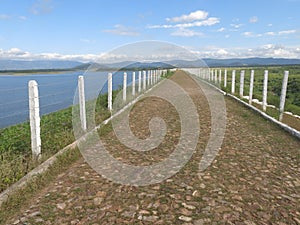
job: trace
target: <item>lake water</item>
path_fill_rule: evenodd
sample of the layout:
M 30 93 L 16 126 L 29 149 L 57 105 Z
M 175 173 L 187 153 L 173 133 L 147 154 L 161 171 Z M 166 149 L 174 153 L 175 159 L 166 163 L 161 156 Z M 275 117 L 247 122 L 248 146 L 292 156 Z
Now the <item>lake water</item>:
M 17 124 L 29 120 L 28 91 L 28 82 L 31 80 L 36 80 L 38 84 L 40 103 L 40 114 L 43 115 L 66 108 L 72 105 L 77 88 L 77 82 L 79 74 L 84 76 L 85 86 L 85 91 L 86 99 L 89 99 L 99 94 L 99 92 L 103 93 L 107 93 L 107 76 L 108 72 L 90 72 L 83 75 L 82 73 L 77 71 L 77 72 L 54 74 L 38 74 L 21 76 L 7 75 L 0 75 L 0 128 L 2 128 Z M 115 72 L 113 75 L 113 88 L 114 90 L 123 85 L 123 72 Z M 127 72 L 127 82 L 132 83 L 132 72 Z

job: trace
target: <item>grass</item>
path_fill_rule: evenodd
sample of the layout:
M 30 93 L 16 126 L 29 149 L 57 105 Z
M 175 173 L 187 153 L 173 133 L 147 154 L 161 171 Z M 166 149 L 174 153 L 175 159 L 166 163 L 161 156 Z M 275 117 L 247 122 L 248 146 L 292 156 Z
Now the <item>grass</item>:
M 29 199 L 39 190 L 50 182 L 54 180 L 56 176 L 64 171 L 74 162 L 81 156 L 80 152 L 77 148 L 75 149 L 70 149 L 63 153 L 64 154 L 59 155 L 57 161 L 54 162 L 46 172 L 40 175 L 36 176 L 23 188 L 17 191 L 14 195 L 10 196 L 8 200 L 1 205 L 0 209 L 0 224 L 2 224 L 11 216 L 22 207 L 24 201 Z
M 255 72 L 254 79 L 254 83 L 253 98 L 257 99 L 262 101 L 262 95 L 264 74 L 264 70 L 269 70 L 268 81 L 268 92 L 267 101 L 269 105 L 274 105 L 279 108 L 280 99 L 282 82 L 284 71 L 289 71 L 289 78 L 287 90 L 287 96 L 285 106 L 285 110 L 294 113 L 292 114 L 300 115 L 300 66 L 270 66 L 266 67 L 247 67 L 227 68 L 227 86 L 225 89 L 223 86 L 223 81 L 221 84 L 222 89 L 227 92 L 231 93 L 231 83 L 232 71 L 236 69 L 236 82 L 235 95 L 238 96 L 239 95 L 240 81 L 240 71 L 245 70 L 244 96 L 249 96 L 250 75 L 250 71 L 253 69 Z M 224 77 L 224 69 L 222 74 Z
M 29 122 L 27 122 L 6 128 L 0 130 L 0 192 L 1 192 L 24 176 L 40 163 L 46 160 L 53 155 L 66 146 L 75 141 L 75 138 L 73 133 L 72 114 L 72 107 L 58 111 L 41 117 L 41 132 L 42 152 L 42 156 L 39 162 L 38 162 L 32 158 L 30 136 L 30 127 Z M 107 93 L 98 97 L 95 108 L 95 124 L 98 125 L 104 120 L 110 116 L 110 113 L 107 109 Z M 90 101 L 86 105 L 88 116 L 90 110 L 94 109 Z M 113 91 L 113 99 L 119 91 L 119 90 Z M 92 129 L 91 124 L 87 129 Z

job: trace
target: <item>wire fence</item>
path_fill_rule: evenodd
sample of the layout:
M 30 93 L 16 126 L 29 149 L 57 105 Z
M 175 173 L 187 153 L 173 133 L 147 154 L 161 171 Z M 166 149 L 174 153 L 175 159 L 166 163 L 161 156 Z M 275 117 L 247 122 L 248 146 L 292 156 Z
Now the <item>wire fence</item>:
M 71 74 L 62 74 L 58 75 L 23 77 L 14 77 L 6 76 L 7 81 L 2 78 L 0 86 L 0 174 L 0 192 L 22 177 L 39 163 L 44 161 L 55 153 L 75 140 L 73 132 L 73 115 L 77 105 L 76 96 L 78 85 L 78 73 Z M 98 73 L 89 73 L 84 75 L 85 85 L 85 91 L 86 115 L 88 118 L 91 114 L 91 110 L 94 110 L 96 125 L 100 124 L 110 114 L 108 110 L 108 91 L 107 72 L 102 72 Z M 140 71 L 127 71 L 126 90 L 127 102 L 142 93 L 142 76 L 139 76 Z M 123 90 L 124 71 L 113 72 L 111 93 L 114 99 L 118 92 Z M 37 97 L 32 99 L 28 82 L 31 80 L 37 80 Z M 34 99 L 38 104 L 38 108 L 30 108 L 30 102 Z M 90 102 L 96 98 L 97 100 L 96 108 L 90 107 Z M 35 155 L 34 147 L 39 143 L 40 152 Z M 147 72 L 147 75 L 160 75 L 157 70 L 151 72 Z M 36 114 L 40 123 L 32 123 L 32 118 L 36 119 Z M 36 133 L 41 142 L 34 143 L 33 138 L 37 138 Z M 133 97 L 133 88 L 133 84 L 136 91 Z M 147 85 L 148 88 L 155 84 L 152 80 L 152 85 Z M 10 84 L 13 88 L 7 88 Z M 33 112 L 37 113 L 32 117 Z M 38 133 L 35 129 L 39 129 Z
M 245 68 L 211 68 L 210 69 L 196 68 L 192 69 L 188 68 L 183 69 L 199 77 L 229 94 L 231 94 L 252 105 L 268 114 L 272 117 L 282 122 L 299 131 L 300 131 L 300 68 L 286 67 L 265 68 L 261 67 L 255 68 Z

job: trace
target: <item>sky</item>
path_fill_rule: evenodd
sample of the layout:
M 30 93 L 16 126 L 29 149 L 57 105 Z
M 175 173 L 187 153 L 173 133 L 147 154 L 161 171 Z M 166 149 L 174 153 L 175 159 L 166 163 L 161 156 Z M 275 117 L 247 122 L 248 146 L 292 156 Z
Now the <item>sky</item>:
M 83 61 L 92 61 L 100 55 L 126 44 L 143 41 L 153 40 L 169 42 L 183 47 L 203 58 L 230 58 L 265 57 L 300 58 L 300 0 L 247 0 L 241 1 L 231 0 L 151 0 L 147 1 L 137 0 L 48 0 L 0 0 L 0 59 L 59 59 Z

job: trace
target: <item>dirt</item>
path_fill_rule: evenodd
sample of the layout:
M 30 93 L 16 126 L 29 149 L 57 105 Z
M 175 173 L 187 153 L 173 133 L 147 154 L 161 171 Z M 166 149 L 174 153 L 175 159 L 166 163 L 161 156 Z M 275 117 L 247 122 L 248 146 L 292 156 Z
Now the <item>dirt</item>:
M 54 182 L 38 192 L 34 198 L 24 204 L 20 211 L 16 211 L 14 216 L 8 220 L 6 224 L 180 224 L 279 224 L 300 224 L 300 141 L 230 98 L 225 98 L 227 114 L 227 126 L 223 143 L 213 163 L 204 172 L 199 172 L 199 164 L 211 132 L 211 116 L 207 100 L 197 85 L 188 75 L 180 71 L 170 78 L 187 91 L 193 100 L 199 114 L 200 128 L 200 135 L 195 152 L 187 164 L 176 174 L 160 183 L 147 186 L 134 186 L 118 184 L 106 179 L 94 171 L 82 158 L 76 162 L 67 170 L 58 176 Z M 101 139 L 112 156 L 125 163 L 133 165 L 150 165 L 162 161 L 170 155 L 180 140 L 181 129 L 178 114 L 173 106 L 164 100 L 156 97 L 151 97 L 138 102 L 130 113 L 130 126 L 132 131 L 137 137 L 145 139 L 150 136 L 149 121 L 154 116 L 163 118 L 167 125 L 166 136 L 160 145 L 151 151 L 144 152 L 132 151 L 119 141 L 112 130 L 101 135 Z

